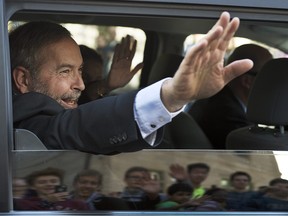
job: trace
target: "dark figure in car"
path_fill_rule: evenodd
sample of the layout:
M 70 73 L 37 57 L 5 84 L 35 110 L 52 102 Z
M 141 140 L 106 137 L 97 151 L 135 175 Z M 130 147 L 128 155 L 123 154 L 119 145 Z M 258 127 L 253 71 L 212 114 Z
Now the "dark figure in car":
M 188 112 L 192 115 L 209 139 L 215 149 L 225 149 L 226 137 L 231 131 L 251 124 L 246 117 L 246 109 L 249 93 L 257 73 L 268 60 L 272 59 L 272 56 L 268 50 L 256 44 L 246 44 L 236 48 L 228 59 L 227 64 L 228 64 L 236 60 L 245 59 L 247 58 L 253 60 L 254 64 L 253 68 L 243 75 L 236 78 L 223 88 L 220 92 L 209 98 L 196 101 L 191 107 Z
M 137 41 L 132 38 L 131 36 L 127 35 L 126 37 L 122 38 L 121 42 L 116 45 L 114 55 L 112 59 L 111 67 L 107 76 L 104 76 L 103 67 L 103 59 L 101 55 L 95 50 L 84 45 L 79 45 L 80 49 L 83 60 L 83 70 L 82 75 L 85 88 L 82 92 L 80 98 L 79 96 L 78 105 L 83 104 L 103 97 L 107 95 L 112 91 L 118 88 L 125 86 L 143 66 L 143 63 L 139 63 L 132 71 L 131 68 L 131 64 L 135 54 L 136 50 Z M 127 59 L 119 59 L 119 55 L 121 55 L 122 50 L 128 49 L 130 45 L 134 48 L 131 51 L 131 57 Z

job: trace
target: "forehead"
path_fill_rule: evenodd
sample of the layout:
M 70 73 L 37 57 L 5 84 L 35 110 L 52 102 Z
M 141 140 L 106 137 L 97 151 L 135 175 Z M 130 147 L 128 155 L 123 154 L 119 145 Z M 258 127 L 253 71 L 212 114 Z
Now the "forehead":
M 97 176 L 80 176 L 78 180 L 79 181 L 91 181 L 98 182 L 99 181 L 99 177 Z
M 13 179 L 13 185 L 26 185 L 26 181 L 23 179 Z
M 199 167 L 197 167 L 192 169 L 191 168 L 190 173 L 201 173 L 199 172 L 204 173 L 208 173 L 208 170 L 205 168 Z
M 288 188 L 288 183 L 276 183 L 274 186 L 276 187 L 287 188 Z
M 73 39 L 69 37 L 60 40 L 56 42 L 46 45 L 42 50 L 42 54 L 44 62 L 42 63 L 49 62 L 51 65 L 51 61 L 58 64 L 66 64 L 78 66 L 82 64 L 83 62 L 79 46 L 78 45 Z
M 234 176 L 234 178 L 232 180 L 232 181 L 237 180 L 249 180 L 248 176 L 244 175 L 238 175 Z
M 177 195 L 179 196 L 184 195 L 191 195 L 192 193 L 193 192 L 183 191 L 178 191 L 173 194 L 174 195 L 178 196 Z
M 60 178 L 58 176 L 54 175 L 41 175 L 43 176 L 39 176 L 35 178 L 35 181 L 43 181 L 56 180 L 60 180 Z
M 147 174 L 149 172 L 141 171 L 132 171 L 134 172 L 130 172 L 129 175 L 130 176 L 132 175 L 137 176 L 135 175 L 140 176 Z

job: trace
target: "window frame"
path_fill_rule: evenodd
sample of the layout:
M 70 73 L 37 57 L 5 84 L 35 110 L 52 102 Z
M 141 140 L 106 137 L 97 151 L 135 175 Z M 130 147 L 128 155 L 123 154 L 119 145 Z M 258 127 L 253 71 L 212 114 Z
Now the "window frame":
M 64 0 L 59 2 L 50 0 L 51 1 L 15 0 L 0 0 L 0 14 L 1 18 L 0 25 L 0 94 L 0 99 L 3 105 L 0 106 L 0 135 L 1 139 L 0 150 L 0 168 L 1 172 L 0 185 L 0 215 L 5 215 L 5 213 L 10 212 L 9 215 L 13 215 L 11 175 L 12 165 L 11 161 L 13 145 L 13 126 L 11 84 L 9 48 L 8 29 L 8 21 L 14 13 L 21 10 L 30 11 L 54 11 L 59 13 L 63 12 L 70 13 L 75 13 L 79 12 L 88 13 L 111 14 L 115 13 L 124 15 L 135 14 L 136 10 L 138 15 L 150 15 L 167 16 L 167 10 L 171 11 L 171 15 L 182 17 L 188 16 L 201 17 L 208 17 L 217 18 L 221 11 L 226 9 L 232 12 L 233 16 L 244 17 L 249 20 L 261 20 L 264 12 L 268 13 L 266 20 L 288 22 L 287 9 L 283 9 L 283 4 L 287 6 L 287 3 L 283 3 L 283 0 L 273 0 L 273 6 L 270 0 L 262 0 L 246 1 L 234 3 L 232 1 L 228 2 L 224 0 L 219 0 L 216 4 L 213 0 L 213 6 L 210 0 L 171 1 L 173 0 L 159 1 L 148 0 L 144 1 L 113 1 L 109 2 L 101 1 L 72 1 Z M 173 11 L 172 5 L 176 6 L 180 10 Z M 286 213 L 274 213 L 280 215 L 286 215 Z M 187 10 L 182 4 L 189 6 Z M 234 215 L 242 215 L 243 211 Z M 175 214 L 166 213 L 165 215 L 175 215 Z M 131 215 L 138 215 L 138 213 L 131 213 Z M 23 213 L 23 215 L 29 215 L 29 213 Z M 17 212 L 17 215 L 22 214 Z

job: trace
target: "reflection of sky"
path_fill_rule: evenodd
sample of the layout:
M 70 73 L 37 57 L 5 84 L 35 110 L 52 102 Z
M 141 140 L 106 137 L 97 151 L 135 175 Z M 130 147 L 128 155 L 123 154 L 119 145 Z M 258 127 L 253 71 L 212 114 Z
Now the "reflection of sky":
M 277 162 L 279 170 L 282 175 L 281 174 L 281 178 L 286 179 L 288 179 L 288 168 L 287 164 L 288 160 L 288 153 L 284 151 L 274 151 L 275 158 Z

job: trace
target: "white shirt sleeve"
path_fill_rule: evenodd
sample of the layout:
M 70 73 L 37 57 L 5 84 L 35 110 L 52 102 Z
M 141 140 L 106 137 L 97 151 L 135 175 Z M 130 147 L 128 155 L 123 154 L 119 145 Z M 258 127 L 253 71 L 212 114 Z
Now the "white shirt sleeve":
M 166 124 L 171 122 L 172 118 L 178 114 L 183 111 L 184 107 L 180 110 L 176 112 L 170 113 L 165 107 L 162 102 L 160 97 L 161 89 L 163 82 L 167 79 L 172 79 L 170 78 L 166 78 L 151 85 L 139 91 L 136 96 L 134 106 L 134 116 L 140 130 L 142 137 L 153 147 L 157 134 L 157 130 Z

